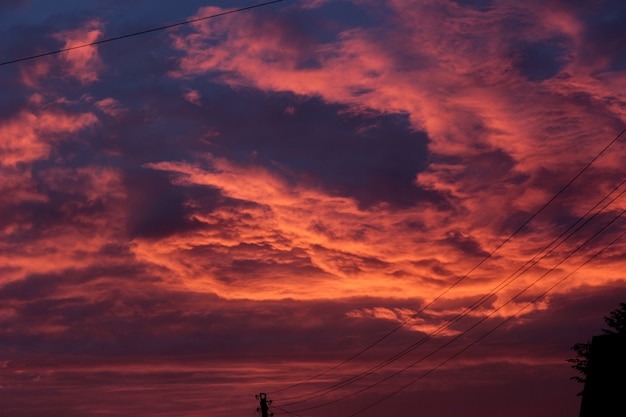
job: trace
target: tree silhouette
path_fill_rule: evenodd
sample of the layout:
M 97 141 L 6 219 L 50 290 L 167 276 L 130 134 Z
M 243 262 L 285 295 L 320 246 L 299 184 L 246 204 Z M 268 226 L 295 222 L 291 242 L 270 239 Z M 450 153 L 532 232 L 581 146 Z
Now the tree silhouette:
M 612 311 L 609 315 L 604 317 L 605 323 L 612 329 L 603 329 L 604 334 L 626 334 L 626 303 L 620 303 L 620 308 Z
M 589 368 L 590 350 L 590 346 L 591 342 L 584 343 L 577 343 L 569 349 L 576 352 L 576 357 L 568 359 L 568 362 L 572 363 L 571 367 L 576 370 L 582 374 L 582 376 L 575 376 L 571 377 L 571 379 L 584 384 L 588 373 Z M 582 391 L 577 394 L 578 396 L 582 395 Z
M 568 359 L 567 362 L 572 363 L 571 367 L 581 373 L 583 375 L 570 378 L 576 381 L 584 384 L 589 373 L 590 365 L 590 350 L 591 342 L 584 343 L 577 343 L 569 349 L 576 352 L 576 357 Z M 626 303 L 620 303 L 620 308 L 614 310 L 609 313 L 609 315 L 604 317 L 604 320 L 609 329 L 602 329 L 604 334 L 626 334 Z M 580 396 L 584 393 L 581 391 L 576 395 Z

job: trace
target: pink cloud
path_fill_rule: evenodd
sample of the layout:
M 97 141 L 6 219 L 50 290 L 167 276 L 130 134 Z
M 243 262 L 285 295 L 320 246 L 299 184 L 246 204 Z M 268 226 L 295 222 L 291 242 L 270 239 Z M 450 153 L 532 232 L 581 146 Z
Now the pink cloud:
M 90 113 L 73 114 L 58 110 L 45 110 L 34 112 L 24 110 L 11 118 L 0 122 L 0 136 L 6 139 L 0 145 L 0 165 L 11 166 L 19 163 L 30 162 L 41 159 L 46 159 L 50 154 L 54 143 L 62 139 L 64 135 L 74 133 L 96 123 L 96 117 Z
M 61 213 L 66 213 L 69 220 L 43 228 L 40 223 L 37 229 L 33 223 L 38 220 L 18 213 L 6 227 L 0 230 L 4 238 L 8 239 L 12 236 L 18 236 L 24 232 L 33 233 L 40 237 L 22 243 L 19 248 L 9 245 L 6 252 L 0 255 L 0 262 L 12 271 L 1 278 L 0 283 L 4 283 L 18 279 L 31 274 L 55 273 L 74 268 L 82 268 L 99 261 L 101 248 L 108 243 L 115 242 L 125 234 L 125 225 L 123 216 L 120 212 L 120 204 L 125 198 L 118 171 L 106 168 L 90 167 L 74 169 L 57 167 L 46 170 L 44 184 L 47 190 L 60 191 L 82 197 L 54 209 Z M 12 182 L 0 181 L 0 190 L 8 199 L 1 207 L 7 213 L 24 203 L 33 202 L 48 203 L 47 195 L 37 191 L 34 180 L 29 179 L 29 173 L 12 176 Z M 89 211 L 81 210 L 84 206 L 99 205 L 104 206 L 108 216 L 88 216 Z
M 64 69 L 68 75 L 77 79 L 83 84 L 89 84 L 99 80 L 100 74 L 103 68 L 103 64 L 99 56 L 98 51 L 96 46 L 75 49 L 67 52 L 63 52 L 60 56 L 60 60 L 64 63 Z M 91 43 L 97 41 L 103 34 L 103 24 L 97 20 L 92 20 L 85 23 L 81 28 L 62 32 L 55 35 L 54 37 L 59 40 L 64 42 L 64 49 Z
M 34 88 L 39 86 L 40 80 L 44 79 L 49 73 L 51 66 L 50 60 L 45 59 L 41 59 L 34 62 L 27 63 L 29 64 L 20 66 L 21 82 L 25 85 L 29 87 Z
M 108 115 L 114 117 L 118 116 L 125 111 L 124 107 L 116 100 L 110 97 L 96 101 L 94 104 L 99 110 Z
M 184 96 L 185 100 L 195 105 L 200 106 L 202 105 L 201 96 L 200 92 L 196 90 L 191 89 L 186 91 L 185 92 L 183 96 Z
M 501 150 L 514 159 L 511 175 L 535 175 L 546 166 L 569 173 L 599 149 L 597 141 L 606 141 L 615 133 L 617 117 L 625 120 L 624 109 L 606 105 L 623 81 L 616 79 L 604 87 L 594 74 L 598 71 L 578 65 L 576 38 L 580 25 L 573 16 L 561 15 L 541 7 L 527 10 L 506 6 L 484 13 L 446 3 L 437 8 L 430 3 L 397 1 L 390 3 L 397 16 L 393 28 L 368 30 L 352 29 L 340 33 L 337 41 L 326 44 L 310 44 L 293 35 L 276 23 L 264 21 L 259 24 L 250 16 L 237 16 L 195 25 L 197 33 L 186 37 L 176 37 L 174 46 L 186 53 L 175 76 L 196 76 L 211 71 L 223 71 L 222 80 L 232 86 L 247 85 L 269 91 L 288 91 L 307 96 L 320 96 L 330 102 L 346 104 L 358 111 L 373 109 L 383 112 L 407 112 L 416 129 L 424 129 L 432 140 L 429 150 L 440 155 L 469 157 L 490 150 Z M 530 83 L 515 66 L 515 55 L 510 53 L 511 43 L 518 41 L 535 42 L 555 36 L 572 38 L 573 48 L 563 60 L 569 60 L 561 70 L 563 77 L 554 77 L 539 83 Z M 432 163 L 424 176 L 418 176 L 417 182 L 435 189 L 457 193 L 462 200 L 472 197 L 461 192 L 469 186 L 460 174 L 454 177 L 455 188 L 449 189 L 448 167 Z M 573 94 L 590 94 L 603 104 L 602 111 L 591 111 L 587 104 L 570 100 Z M 526 19 L 527 25 L 513 38 L 506 32 L 507 18 Z M 225 42 L 208 47 L 209 39 L 225 38 Z M 320 65 L 311 67 L 301 64 L 307 59 L 316 60 Z M 572 147 L 570 139 L 574 135 L 582 138 Z M 524 198 L 517 198 L 512 204 L 524 204 Z M 559 156 L 566 151 L 570 157 L 565 161 Z M 401 54 L 412 56 L 406 60 Z

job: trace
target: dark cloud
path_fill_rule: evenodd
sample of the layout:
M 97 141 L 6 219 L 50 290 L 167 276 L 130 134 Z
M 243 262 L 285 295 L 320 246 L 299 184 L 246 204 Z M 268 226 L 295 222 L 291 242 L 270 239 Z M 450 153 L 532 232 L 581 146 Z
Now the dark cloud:
M 186 200 L 183 189 L 172 185 L 167 175 L 161 172 L 145 169 L 139 169 L 125 173 L 125 181 L 128 198 L 128 218 L 127 222 L 128 232 L 131 238 L 139 237 L 156 238 L 162 237 L 191 230 L 201 227 L 201 223 L 190 218 L 191 211 L 185 205 Z M 210 212 L 212 206 L 215 206 L 220 196 L 219 191 L 207 187 L 204 191 L 204 208 Z
M 31 299 L 36 300 L 41 297 L 52 297 L 57 296 L 59 291 L 71 291 L 75 287 L 102 278 L 111 278 L 123 281 L 128 280 L 133 283 L 137 284 L 141 282 L 154 282 L 154 278 L 146 274 L 146 266 L 136 263 L 95 263 L 83 269 L 69 269 L 53 274 L 31 274 L 21 279 L 9 282 L 0 288 L 0 298 L 8 300 L 14 299 L 21 300 Z
M 454 2 L 464 7 L 470 8 L 484 12 L 488 11 L 494 7 L 494 0 L 454 0 Z
M 626 59 L 620 51 L 622 50 L 622 41 L 626 35 L 626 29 L 624 24 L 626 21 L 626 6 L 620 2 L 611 2 L 615 5 L 609 9 L 602 9 L 595 13 L 590 14 L 582 14 L 582 18 L 588 23 L 586 34 L 586 38 L 589 42 L 587 51 L 590 59 L 597 59 L 602 58 L 611 60 L 608 69 L 612 71 L 623 71 L 626 67 Z
M 463 162 L 464 169 L 461 175 L 459 175 L 459 180 L 464 182 L 468 187 L 469 191 L 479 184 L 486 185 L 492 180 L 494 184 L 500 184 L 504 181 L 515 183 L 521 182 L 526 178 L 522 175 L 512 172 L 515 167 L 516 162 L 510 155 L 499 149 L 484 151 L 465 159 Z
M 13 8 L 22 7 L 27 3 L 26 0 L 0 0 L 0 7 L 3 8 L 7 8 L 9 9 Z
M 388 323 L 383 320 L 372 322 L 363 321 L 347 316 L 348 311 L 375 306 L 397 306 L 397 300 L 365 299 L 344 300 L 340 302 L 320 301 L 307 302 L 288 300 L 255 302 L 243 300 L 223 300 L 211 294 L 160 291 L 148 282 L 142 282 L 144 290 L 139 292 L 123 289 L 113 281 L 101 281 L 101 286 L 108 290 L 97 295 L 98 300 L 84 297 L 64 297 L 59 294 L 70 290 L 68 278 L 50 277 L 31 277 L 19 283 L 5 286 L 0 293 L 5 303 L 9 302 L 16 314 L 12 324 L 2 330 L 4 348 L 15 353 L 15 360 L 30 355 L 46 355 L 54 352 L 86 358 L 131 358 L 142 361 L 153 361 L 166 354 L 173 360 L 183 360 L 189 356 L 249 359 L 278 353 L 285 359 L 313 360 L 316 356 L 335 355 L 337 350 L 347 353 L 386 331 Z M 404 344 L 414 335 L 406 331 L 393 344 Z M 127 281 L 136 279 L 131 275 L 125 274 Z M 409 306 L 416 301 L 405 301 Z
M 104 216 L 110 208 L 103 198 L 90 199 L 87 195 L 88 187 L 92 186 L 88 177 L 79 174 L 73 170 L 69 170 L 60 175 L 56 174 L 54 180 L 48 177 L 52 172 L 43 169 L 34 173 L 31 192 L 39 194 L 38 198 L 28 199 L 23 200 L 19 198 L 7 199 L 4 204 L 0 204 L 0 212 L 6 222 L 21 226 L 7 237 L 9 241 L 24 241 L 49 237 L 53 229 L 63 226 L 84 230 L 90 228 L 92 216 Z M 4 191 L 7 196 L 19 196 L 20 189 L 11 190 L 8 186 Z M 56 179 L 61 181 L 56 183 Z
M 58 284 L 55 276 L 40 276 L 36 275 L 6 284 L 0 290 L 0 299 L 18 299 L 22 300 L 36 298 L 52 294 L 56 291 Z
M 479 258 L 487 256 L 489 253 L 481 247 L 480 243 L 471 236 L 470 236 L 458 231 L 449 231 L 443 242 L 459 252 L 467 255 Z
M 256 162 L 271 166 L 277 164 L 322 186 L 331 192 L 356 198 L 364 207 L 384 201 L 399 206 L 409 206 L 421 201 L 442 202 L 442 198 L 435 193 L 418 188 L 414 183 L 416 174 L 425 168 L 428 155 L 426 148 L 428 141 L 426 134 L 412 131 L 406 115 L 377 115 L 367 116 L 346 114 L 346 109 L 340 106 L 324 104 L 317 99 L 302 99 L 287 95 L 267 95 L 251 91 L 235 97 L 233 101 L 225 101 L 223 96 L 203 91 L 203 108 L 195 111 L 200 114 L 212 115 L 212 126 L 220 135 L 209 139 L 212 145 L 209 149 L 215 154 L 246 162 L 253 157 Z
M 303 277 L 302 281 L 309 279 L 315 279 L 326 274 L 324 271 L 312 264 L 310 259 L 300 259 L 296 258 L 287 262 L 279 262 L 272 260 L 260 261 L 262 260 L 244 259 L 239 260 L 235 259 L 227 266 L 225 270 L 218 273 L 218 279 L 222 279 L 228 282 L 233 282 L 229 276 L 237 277 L 244 280 L 256 280 L 260 278 L 264 279 L 268 276 L 278 279 L 283 279 L 290 276 L 298 275 Z
M 626 7 L 621 0 L 610 0 L 594 3 L 582 0 L 571 1 L 553 0 L 549 2 L 551 6 L 561 10 L 565 13 L 572 14 L 582 23 L 580 58 L 585 63 L 592 64 L 602 59 L 609 60 L 608 71 L 620 71 L 626 69 L 626 61 L 621 51 L 621 41 L 626 35 L 626 29 L 624 23 L 626 19 Z
M 437 259 L 426 259 L 416 262 L 416 265 L 428 267 L 432 273 L 436 277 L 449 277 L 453 275 L 452 271 L 449 270 L 442 262 Z M 426 277 L 426 279 L 434 279 L 434 277 Z
M 568 284 L 579 284 L 571 293 L 550 295 L 543 299 L 549 301 L 549 308 L 535 310 L 518 319 L 514 319 L 508 324 L 500 328 L 487 339 L 487 343 L 477 344 L 472 355 L 480 356 L 488 351 L 497 351 L 506 344 L 508 355 L 522 357 L 530 350 L 538 360 L 550 360 L 557 363 L 562 363 L 561 372 L 567 377 L 577 375 L 566 361 L 575 355 L 570 349 L 575 343 L 589 341 L 592 336 L 600 334 L 604 324 L 603 317 L 613 310 L 619 307 L 619 303 L 626 298 L 626 290 L 609 287 L 593 288 L 585 285 L 585 268 L 567 280 Z

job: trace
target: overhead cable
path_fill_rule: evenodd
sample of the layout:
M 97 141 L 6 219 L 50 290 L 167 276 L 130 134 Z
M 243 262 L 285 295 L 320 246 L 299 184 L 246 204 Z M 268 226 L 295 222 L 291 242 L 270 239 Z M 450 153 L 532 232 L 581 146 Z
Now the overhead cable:
M 47 56 L 54 55 L 73 50 L 90 47 L 127 38 L 133 37 L 167 29 L 223 16 L 253 9 L 284 1 L 282 0 L 273 0 L 270 1 L 236 9 L 226 11 L 211 15 L 191 19 L 175 23 L 136 32 L 114 37 L 99 40 L 92 42 L 43 53 L 0 62 L 0 66 L 31 60 Z
M 533 220 L 560 196 L 608 150 L 613 145 L 617 142 L 626 131 L 626 129 L 624 129 L 618 134 L 598 153 L 568 182 L 564 186 L 536 211 L 520 226 L 464 275 L 449 286 L 441 293 L 400 324 L 385 334 L 368 345 L 342 361 L 324 371 L 304 380 L 276 390 L 272 393 L 277 393 L 292 389 L 318 379 L 337 369 L 360 356 L 379 344 L 414 320 L 421 314 L 466 279 L 472 273 L 480 267 L 508 242 L 519 233 Z
M 376 382 L 349 394 L 312 406 L 301 408 L 292 412 L 301 412 L 319 408 L 330 405 L 354 396 L 377 386 L 397 376 L 427 359 L 447 347 L 490 318 L 507 305 L 514 301 L 539 282 L 587 245 L 594 239 L 622 217 L 626 210 L 622 211 L 595 233 L 572 251 L 564 258 L 504 303 L 485 316 L 468 328 L 426 355 L 407 365 L 403 368 Z M 558 281 L 511 316 L 483 335 L 467 346 L 421 376 L 397 391 L 372 404 L 372 406 L 381 402 L 416 382 L 440 367 L 471 347 L 503 325 L 504 323 L 509 321 L 530 305 L 534 303 L 554 288 L 572 275 L 613 244 L 617 242 L 626 232 L 624 232 L 617 238 L 608 245 L 588 259 L 573 271 Z M 367 409 L 367 407 L 350 416 L 351 417 Z
M 602 253 L 616 243 L 626 235 L 626 230 L 609 243 L 590 257 L 575 269 L 557 281 L 544 291 L 503 321 L 483 334 L 471 343 L 461 349 L 450 356 L 440 363 L 423 374 L 381 398 L 354 413 L 347 417 L 353 417 L 379 404 L 397 394 L 436 370 L 460 355 L 479 342 L 516 317 L 527 308 L 541 299 L 559 285 L 561 284 Z M 623 211 L 611 221 L 611 224 L 623 215 Z
M 281 404 L 286 407 L 306 402 L 313 396 L 317 399 L 319 395 L 325 395 L 343 388 L 366 377 L 398 360 L 441 333 L 474 311 L 488 300 L 526 273 L 541 261 L 551 254 L 559 247 L 607 209 L 616 200 L 626 193 L 626 188 L 612 198 L 606 201 L 626 183 L 626 178 L 616 186 L 583 215 L 547 245 L 536 253 L 533 257 L 488 292 L 484 294 L 477 300 L 454 317 L 441 325 L 435 330 L 394 355 L 363 372 L 325 388 L 309 393 L 285 398 L 281 400 L 290 402 Z M 605 201 L 604 206 L 591 214 L 595 210 Z M 303 397 L 310 397 L 297 401 L 291 401 Z

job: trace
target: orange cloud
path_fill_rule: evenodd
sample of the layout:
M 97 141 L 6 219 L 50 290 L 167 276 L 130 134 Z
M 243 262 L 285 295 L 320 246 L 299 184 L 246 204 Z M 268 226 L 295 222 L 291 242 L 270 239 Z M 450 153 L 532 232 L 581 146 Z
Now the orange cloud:
M 58 110 L 46 110 L 35 112 L 24 110 L 11 118 L 0 122 L 0 134 L 4 139 L 0 145 L 0 164 L 10 166 L 20 163 L 30 162 L 41 159 L 46 159 L 50 154 L 53 144 L 62 139 L 65 135 L 73 133 L 92 125 L 98 121 L 92 113 L 73 114 Z
M 402 297 L 431 300 L 465 273 L 501 240 L 486 224 L 466 235 L 460 232 L 452 235 L 448 230 L 471 230 L 462 218 L 455 219 L 453 225 L 447 224 L 445 216 L 427 205 L 406 210 L 390 210 L 383 205 L 365 210 L 358 208 L 352 199 L 327 196 L 319 190 L 302 185 L 288 184 L 276 173 L 260 166 L 236 164 L 225 159 L 208 156 L 206 169 L 189 163 L 167 162 L 148 164 L 151 168 L 175 174 L 172 181 L 181 186 L 205 186 L 219 189 L 223 195 L 246 204 L 235 210 L 225 207 L 207 211 L 190 201 L 194 218 L 206 227 L 157 241 L 136 239 L 135 254 L 141 260 L 168 268 L 170 285 L 202 292 L 215 292 L 223 298 L 268 299 L 293 298 L 297 299 L 340 298 L 376 295 L 382 297 Z M 539 232 L 534 236 L 520 239 L 504 248 L 483 267 L 445 297 L 461 299 L 489 291 L 528 259 L 552 234 Z M 499 308 L 556 264 L 549 258 L 505 288 L 486 306 L 471 314 L 479 317 L 494 310 L 495 317 L 507 317 L 582 261 L 582 257 L 562 266 L 523 293 L 522 299 Z M 612 273 L 588 271 L 596 285 L 602 286 L 614 279 L 624 279 L 617 268 Z M 432 308 L 451 314 L 456 310 L 444 302 Z M 540 303 L 525 310 L 525 315 L 548 307 Z M 408 229 L 404 226 L 417 220 L 424 225 L 422 229 Z M 431 329 L 433 324 L 422 323 L 416 329 Z M 482 245 L 486 245 L 483 253 L 471 253 Z M 293 276 L 307 277 L 305 285 Z M 574 243 L 568 243 L 562 250 L 572 248 Z M 561 291 L 570 291 L 565 285 Z
M 431 2 L 395 1 L 390 3 L 394 16 L 394 26 L 371 30 L 352 29 L 341 32 L 335 41 L 324 44 L 313 43 L 290 33 L 276 22 L 244 15 L 196 24 L 194 35 L 174 37 L 174 46 L 185 53 L 175 77 L 192 77 L 219 71 L 221 80 L 234 87 L 245 85 L 268 91 L 287 91 L 306 96 L 321 96 L 325 101 L 349 105 L 356 111 L 407 112 L 415 128 L 425 130 L 431 140 L 429 148 L 436 157 L 416 179 L 417 185 L 450 195 L 459 205 L 458 230 L 471 231 L 471 236 L 485 248 L 494 247 L 502 238 L 498 228 L 515 212 L 530 213 L 552 196 L 556 187 L 545 180 L 547 169 L 559 185 L 564 183 L 615 135 L 619 120 L 626 121 L 623 106 L 615 105 L 615 94 L 624 101 L 621 76 L 617 73 L 598 73 L 598 68 L 584 65 L 580 35 L 581 25 L 573 15 L 543 7 L 525 10 L 511 4 L 484 13 L 449 2 L 433 8 Z M 562 36 L 564 53 L 553 76 L 539 81 L 529 81 L 528 77 L 539 77 L 543 75 L 526 74 L 517 62 L 521 56 L 511 52 L 512 44 L 521 38 L 531 43 Z M 624 145 L 618 145 L 596 165 L 601 169 L 615 170 Z M 522 16 L 527 22 L 513 40 L 502 30 L 512 16 Z M 586 194 L 590 201 L 597 201 L 613 184 L 609 181 Z M 602 105 L 602 111 L 585 101 L 571 100 L 577 95 L 588 95 Z M 224 42 L 207 45 L 218 38 Z M 506 255 L 517 257 L 511 250 Z M 545 230 L 544 238 L 552 232 Z
M 524 210 L 553 192 L 529 187 L 527 179 L 540 177 L 546 168 L 570 175 L 616 133 L 618 119 L 626 120 L 623 107 L 612 105 L 607 112 L 591 112 L 586 103 L 570 100 L 577 94 L 590 94 L 601 103 L 613 102 L 623 82 L 617 75 L 608 74 L 599 80 L 596 70 L 577 65 L 576 44 L 577 23 L 572 16 L 562 16 L 559 21 L 550 10 L 523 11 L 513 5 L 485 13 L 446 3 L 442 8 L 432 8 L 428 2 L 395 1 L 390 3 L 396 17 L 393 27 L 377 30 L 352 29 L 341 32 L 333 43 L 315 44 L 292 35 L 285 28 L 272 21 L 257 22 L 253 16 L 238 16 L 195 24 L 196 34 L 174 37 L 174 46 L 185 52 L 178 71 L 171 73 L 177 77 L 189 77 L 219 71 L 221 80 L 234 87 L 245 85 L 268 91 L 287 91 L 306 96 L 320 96 L 327 101 L 349 105 L 357 112 L 373 109 L 382 112 L 407 112 L 415 128 L 425 130 L 431 139 L 429 149 L 437 155 L 461 158 L 457 166 L 434 161 L 416 179 L 416 184 L 435 190 L 450 193 L 466 204 L 469 211 L 481 206 L 487 219 L 517 209 Z M 509 51 L 514 40 L 501 36 L 508 17 L 522 13 L 530 23 L 519 36 L 531 43 L 559 35 L 573 39 L 570 53 L 563 57 L 562 75 L 533 83 L 516 66 L 516 57 Z M 485 169 L 492 180 L 488 187 L 466 172 L 473 159 L 488 150 L 511 158 L 503 168 L 505 181 Z M 207 46 L 214 39 L 225 39 L 220 44 Z M 561 156 L 565 151 L 569 155 L 566 161 Z M 402 43 L 402 51 L 394 46 Z M 572 136 L 579 138 L 572 144 Z

